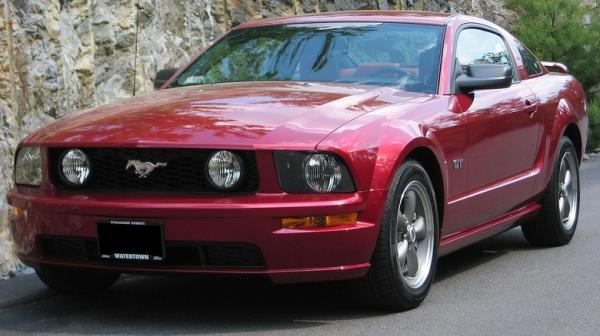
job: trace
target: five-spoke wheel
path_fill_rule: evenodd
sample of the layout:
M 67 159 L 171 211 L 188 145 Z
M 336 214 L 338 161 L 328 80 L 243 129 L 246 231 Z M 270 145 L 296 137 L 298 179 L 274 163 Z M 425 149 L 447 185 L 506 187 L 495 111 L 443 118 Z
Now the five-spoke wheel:
M 412 181 L 407 185 L 402 193 L 401 200 L 399 204 L 397 212 L 395 236 L 394 243 L 396 244 L 397 256 L 396 260 L 398 264 L 399 273 L 410 287 L 417 288 L 421 286 L 429 273 L 433 256 L 433 247 L 434 239 L 432 230 L 433 215 L 432 206 L 426 189 L 424 185 L 418 181 Z
M 354 281 L 355 286 L 353 292 L 359 299 L 370 305 L 397 310 L 403 310 L 416 307 L 423 301 L 427 294 L 434 276 L 437 263 L 437 251 L 439 239 L 439 221 L 434 187 L 427 172 L 419 162 L 408 160 L 399 167 L 394 176 L 387 198 L 376 247 L 372 258 L 369 272 L 365 278 Z
M 577 167 L 576 161 L 571 152 L 568 151 L 563 154 L 560 165 L 559 176 L 558 201 L 559 211 L 561 218 L 561 222 L 566 230 L 570 230 L 574 224 L 578 206 L 578 174 L 573 172 Z
M 533 245 L 554 246 L 567 244 L 572 239 L 578 222 L 579 206 L 579 158 L 575 147 L 570 139 L 563 136 L 560 141 L 551 179 L 540 201 L 542 208 L 538 215 L 531 221 L 522 224 L 522 230 L 527 240 Z

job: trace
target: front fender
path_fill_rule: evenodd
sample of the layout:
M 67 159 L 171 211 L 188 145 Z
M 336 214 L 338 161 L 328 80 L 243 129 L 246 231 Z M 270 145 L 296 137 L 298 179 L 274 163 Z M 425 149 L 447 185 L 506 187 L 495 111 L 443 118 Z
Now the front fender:
M 317 150 L 334 152 L 348 162 L 355 181 L 359 190 L 379 190 L 388 189 L 395 173 L 398 168 L 415 149 L 426 148 L 434 154 L 441 170 L 444 184 L 446 186 L 447 176 L 445 167 L 447 161 L 442 152 L 439 142 L 433 133 L 425 126 L 420 125 L 415 121 L 396 118 L 392 119 L 387 117 L 385 113 L 377 113 L 364 116 L 340 128 L 326 138 L 317 146 Z
M 372 187 L 375 189 L 387 189 L 390 185 L 395 173 L 402 163 L 406 161 L 410 155 L 419 149 L 426 149 L 434 155 L 442 175 L 444 184 L 446 186 L 447 176 L 445 167 L 447 163 L 446 158 L 440 149 L 439 142 L 433 132 L 429 132 L 426 128 L 413 124 L 401 129 L 386 130 L 387 135 L 383 137 L 379 149 L 379 154 L 372 181 Z

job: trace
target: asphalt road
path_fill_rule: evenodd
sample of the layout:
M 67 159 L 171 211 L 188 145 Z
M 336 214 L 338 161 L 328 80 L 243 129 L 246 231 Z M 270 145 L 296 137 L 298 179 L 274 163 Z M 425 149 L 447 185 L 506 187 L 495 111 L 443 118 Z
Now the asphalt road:
M 352 304 L 345 286 L 336 283 L 286 286 L 273 286 L 257 280 L 204 280 L 187 277 L 154 277 L 128 276 L 119 281 L 115 287 L 103 295 L 87 297 L 65 297 L 46 289 L 34 275 L 26 275 L 0 282 L 0 334 L 136 335 L 173 334 L 177 335 L 196 334 L 322 335 L 600 335 L 600 207 L 600 159 L 596 156 L 582 165 L 582 209 L 577 233 L 570 245 L 558 248 L 541 249 L 529 247 L 518 228 L 441 259 L 437 276 L 429 296 L 421 307 L 404 313 L 369 311 Z

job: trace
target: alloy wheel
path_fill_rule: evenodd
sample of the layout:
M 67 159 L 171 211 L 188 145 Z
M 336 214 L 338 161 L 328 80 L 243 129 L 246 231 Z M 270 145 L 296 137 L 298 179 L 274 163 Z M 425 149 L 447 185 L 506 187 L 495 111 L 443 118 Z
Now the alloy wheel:
M 558 192 L 558 205 L 561 222 L 565 230 L 570 231 L 574 224 L 577 216 L 578 202 L 579 202 L 578 177 L 577 167 L 575 159 L 571 152 L 566 151 L 561 159 L 558 182 L 559 184 L 557 192 Z
M 399 273 L 409 287 L 416 289 L 422 286 L 425 282 L 431 270 L 435 240 L 433 210 L 430 198 L 424 185 L 417 181 L 412 181 L 407 185 L 402 193 L 397 213 L 396 223 L 395 238 L 394 242 L 396 249 L 396 261 Z

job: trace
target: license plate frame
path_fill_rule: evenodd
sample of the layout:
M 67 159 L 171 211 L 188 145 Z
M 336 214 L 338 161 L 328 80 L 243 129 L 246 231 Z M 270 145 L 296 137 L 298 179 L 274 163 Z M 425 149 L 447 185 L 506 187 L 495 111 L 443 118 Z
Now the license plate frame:
M 101 259 L 106 260 L 126 262 L 138 262 L 142 263 L 146 262 L 157 263 L 165 260 L 165 249 L 164 228 L 162 223 L 143 220 L 115 219 L 113 220 L 98 221 L 97 226 L 97 242 L 98 254 Z

